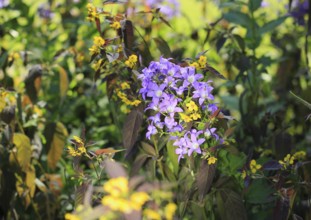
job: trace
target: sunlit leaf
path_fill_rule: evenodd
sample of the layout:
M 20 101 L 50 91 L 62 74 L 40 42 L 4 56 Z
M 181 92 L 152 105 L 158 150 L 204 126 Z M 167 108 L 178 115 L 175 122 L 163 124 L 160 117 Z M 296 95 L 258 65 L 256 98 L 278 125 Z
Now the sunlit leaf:
M 178 156 L 175 152 L 176 148 L 177 147 L 173 146 L 173 142 L 172 141 L 168 141 L 170 142 L 167 142 L 166 146 L 169 160 L 172 164 L 173 166 L 173 170 L 175 175 L 177 175 L 178 174 L 179 166 L 178 160 Z
M 35 169 L 33 165 L 30 165 L 26 173 L 26 182 L 25 180 L 26 185 L 28 188 L 29 192 L 28 197 L 29 195 L 32 199 L 34 197 L 36 186 L 35 182 L 36 176 Z
M 10 157 L 10 161 L 14 163 L 17 162 L 23 171 L 26 172 L 28 171 L 30 165 L 31 155 L 31 144 L 29 139 L 26 135 L 19 133 L 14 133 L 13 136 L 13 142 L 16 148 L 11 152 Z
M 69 83 L 68 75 L 66 70 L 60 66 L 59 67 L 59 83 L 60 95 L 62 99 L 65 97 L 68 89 Z
M 58 161 L 59 161 L 64 150 L 65 145 L 68 134 L 67 130 L 63 124 L 59 122 L 58 121 L 55 125 L 55 130 L 53 131 L 53 135 L 51 140 L 47 144 L 49 148 L 48 154 L 47 157 L 48 166 L 52 169 L 55 169 Z
M 285 21 L 288 17 L 289 16 L 283 16 L 264 24 L 263 26 L 259 28 L 259 32 L 261 35 L 265 33 L 273 30 Z

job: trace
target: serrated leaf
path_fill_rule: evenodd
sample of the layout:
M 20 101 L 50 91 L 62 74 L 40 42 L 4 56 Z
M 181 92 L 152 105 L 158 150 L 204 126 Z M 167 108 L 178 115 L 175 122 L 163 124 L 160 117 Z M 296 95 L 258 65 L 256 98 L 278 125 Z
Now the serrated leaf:
M 199 200 L 202 201 L 203 201 L 204 197 L 208 192 L 210 189 L 215 175 L 216 165 L 217 164 L 213 164 L 209 165 L 208 164 L 206 160 L 201 161 L 201 165 L 198 173 L 196 179 L 196 183 L 198 187 Z
M 289 16 L 285 16 L 278 18 L 269 22 L 265 24 L 261 27 L 259 28 L 259 32 L 261 35 L 265 33 L 273 30 L 278 26 L 284 22 L 288 17 Z
M 122 133 L 123 137 L 123 145 L 126 149 L 127 151 L 126 155 L 129 155 L 137 139 L 139 132 L 141 126 L 143 121 L 143 109 L 144 109 L 142 104 L 140 104 L 140 105 L 131 111 L 127 117 L 125 121 Z
M 48 165 L 51 169 L 55 169 L 58 162 L 61 157 L 62 153 L 63 153 L 66 141 L 67 136 L 68 138 L 68 134 L 67 130 L 63 124 L 59 122 L 57 122 L 55 126 L 55 130 L 54 130 L 52 138 L 50 142 L 48 143 L 47 143 L 49 150 L 47 155 L 47 159 Z
M 156 42 L 157 47 L 160 51 L 164 57 L 168 58 L 171 57 L 171 51 L 169 47 L 169 46 L 165 40 L 160 37 L 156 38 L 154 38 L 155 44 Z
M 14 133 L 13 136 L 13 142 L 16 148 L 16 152 L 14 152 L 14 148 L 10 155 L 10 161 L 14 163 L 17 162 L 18 162 L 19 165 L 24 172 L 28 172 L 27 171 L 30 165 L 31 157 L 31 144 L 29 139 L 26 135 L 19 133 Z

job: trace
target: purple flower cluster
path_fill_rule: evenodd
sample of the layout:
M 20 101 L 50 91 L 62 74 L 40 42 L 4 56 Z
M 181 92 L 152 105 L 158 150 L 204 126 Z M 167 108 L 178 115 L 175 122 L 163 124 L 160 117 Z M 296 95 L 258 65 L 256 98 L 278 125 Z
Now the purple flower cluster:
M 177 0 L 147 0 L 146 3 L 152 8 L 160 8 L 160 12 L 164 14 L 168 19 L 170 19 L 174 17 L 179 15 L 180 11 L 180 2 Z
M 294 1 L 293 4 L 294 8 L 290 13 L 290 14 L 294 19 L 295 17 L 296 22 L 300 25 L 305 25 L 305 21 L 304 17 L 307 13 L 308 15 L 309 4 L 309 0 L 305 0 L 302 2 L 298 1 Z
M 151 110 L 154 114 L 148 118 L 149 124 L 146 136 L 149 140 L 152 135 L 165 133 L 169 134 L 174 142 L 173 146 L 177 146 L 176 152 L 179 156 L 179 160 L 187 154 L 189 156 L 194 152 L 201 154 L 202 152 L 200 145 L 210 138 L 221 140 L 216 133 L 216 128 L 203 128 L 199 129 L 197 125 L 199 124 L 198 118 L 206 118 L 218 109 L 216 105 L 211 102 L 215 99 L 212 94 L 213 87 L 210 85 L 211 81 L 203 81 L 203 75 L 196 72 L 195 68 L 191 66 L 186 67 L 182 67 L 171 62 L 167 59 L 161 57 L 159 62 L 151 62 L 148 68 L 144 68 L 138 77 L 142 82 L 142 87 L 139 92 L 144 100 L 151 100 L 145 110 Z M 194 122 L 189 130 L 189 121 Z M 190 118 L 191 114 L 195 114 L 196 117 Z

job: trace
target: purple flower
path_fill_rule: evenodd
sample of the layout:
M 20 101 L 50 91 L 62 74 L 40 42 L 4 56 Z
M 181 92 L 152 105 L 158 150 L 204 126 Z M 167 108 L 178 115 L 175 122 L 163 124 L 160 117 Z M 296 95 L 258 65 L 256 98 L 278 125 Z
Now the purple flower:
M 46 19 L 51 19 L 54 15 L 51 11 L 50 9 L 43 5 L 41 5 L 40 7 L 39 5 L 38 12 L 40 17 Z
M 3 8 L 9 5 L 9 0 L 0 0 L 0 8 Z
M 152 124 L 151 123 L 148 127 L 148 132 L 146 133 L 146 137 L 150 140 L 151 135 L 153 135 L 157 133 L 157 131 L 156 127 Z
M 163 127 L 163 122 L 161 122 L 161 117 L 160 119 L 161 114 L 159 113 L 155 114 L 157 115 L 151 116 L 147 119 L 151 120 L 152 123 L 158 128 L 162 129 Z
M 187 155 L 187 148 L 182 147 L 178 147 L 175 151 L 175 152 L 178 156 L 178 162 L 180 162 L 180 159 L 185 157 L 184 156 L 186 153 Z
M 218 108 L 216 104 L 209 104 L 208 107 L 208 112 L 209 110 L 212 114 L 218 110 Z
M 305 0 L 305 1 L 301 3 L 302 2 L 296 2 L 296 6 L 290 13 L 290 14 L 294 19 L 295 17 L 296 22 L 300 25 L 305 25 L 305 22 L 304 15 L 308 14 L 309 5 L 309 1 L 307 0 Z
M 213 89 L 213 87 L 206 83 L 204 83 L 200 82 L 196 89 L 193 93 L 193 98 L 199 98 L 199 104 L 202 105 L 205 100 L 213 100 L 214 98 L 211 92 Z
M 205 142 L 205 139 L 203 138 L 199 138 L 199 135 L 204 132 L 200 131 L 198 131 L 194 129 L 193 129 L 190 134 L 189 132 L 185 135 L 191 134 L 190 135 L 190 139 L 188 139 L 188 156 L 190 156 L 194 151 L 199 154 L 203 153 L 201 151 L 200 145 Z
M 160 106 L 160 111 L 163 113 L 167 113 L 171 115 L 172 115 L 177 112 L 183 112 L 183 110 L 179 107 L 177 107 L 177 106 L 179 99 L 178 99 L 173 95 L 168 95 L 161 101 Z
M 219 140 L 219 136 L 214 132 L 216 132 L 216 128 L 208 128 L 204 133 L 205 138 L 208 139 L 211 137 L 213 137 L 217 140 Z

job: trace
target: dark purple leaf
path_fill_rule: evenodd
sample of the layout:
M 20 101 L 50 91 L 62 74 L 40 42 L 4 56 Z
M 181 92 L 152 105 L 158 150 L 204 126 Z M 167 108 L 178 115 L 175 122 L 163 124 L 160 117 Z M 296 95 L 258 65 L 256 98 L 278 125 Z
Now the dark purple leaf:
M 263 164 L 262 168 L 265 170 L 278 170 L 282 168 L 282 164 L 281 166 L 278 161 L 274 160 L 270 160 L 272 161 L 269 161 L 264 164 Z
M 201 163 L 200 169 L 198 173 L 196 178 L 196 182 L 198 187 L 199 199 L 201 201 L 203 201 L 205 195 L 207 194 L 211 187 L 215 174 L 216 164 L 214 164 L 208 165 L 207 161 L 205 160 L 204 159 Z

